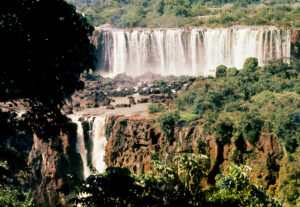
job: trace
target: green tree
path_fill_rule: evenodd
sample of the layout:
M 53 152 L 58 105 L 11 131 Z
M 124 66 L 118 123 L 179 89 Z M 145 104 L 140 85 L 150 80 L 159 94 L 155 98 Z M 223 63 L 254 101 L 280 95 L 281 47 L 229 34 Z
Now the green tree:
M 282 165 L 280 169 L 279 190 L 279 196 L 284 202 L 286 204 L 289 206 L 298 206 L 300 203 L 300 186 L 299 181 L 300 173 L 299 168 L 300 170 L 300 148 L 299 146 L 295 153 L 288 157 L 283 160 Z
M 62 0 L 11 0 L 2 5 L 0 9 L 0 28 L 1 34 L 0 43 L 4 53 L 1 57 L 2 66 L 0 80 L 0 100 L 1 104 L 0 115 L 0 123 L 2 131 L 0 137 L 0 176 L 3 181 L 1 186 L 2 194 L 11 189 L 14 196 L 14 187 L 22 181 L 15 180 L 22 177 L 21 173 L 26 161 L 21 152 L 16 151 L 10 143 L 11 139 L 24 134 L 37 134 L 39 138 L 46 140 L 57 138 L 62 130 L 66 130 L 69 126 L 67 117 L 63 115 L 61 111 L 66 99 L 76 90 L 83 88 L 83 82 L 78 79 L 83 70 L 94 69 L 95 64 L 94 47 L 89 41 L 94 27 L 87 23 L 86 19 L 76 12 L 75 8 Z M 25 112 L 21 118 L 17 117 L 18 107 L 23 108 Z M 25 144 L 30 145 L 32 141 Z
M 173 139 L 174 133 L 174 128 L 176 125 L 180 117 L 178 113 L 179 112 L 167 112 L 162 114 L 158 117 L 157 121 L 162 132 L 168 139 L 170 141 L 174 140 Z
M 216 70 L 216 78 L 218 78 L 226 76 L 226 71 L 227 67 L 223 65 L 221 65 L 217 67 Z
M 245 206 L 243 207 L 250 206 L 281 206 L 279 202 L 266 195 L 266 193 L 259 189 L 249 181 L 248 173 L 253 170 L 250 167 L 243 165 L 238 166 L 233 164 L 227 166 L 228 173 L 216 175 L 217 189 L 211 197 L 209 198 L 211 201 L 219 206 L 230 206 L 228 205 L 237 206 Z
M 258 69 L 258 62 L 257 58 L 249 57 L 251 58 L 247 58 L 244 63 L 242 71 L 242 74 L 247 75 L 248 75 L 254 72 Z

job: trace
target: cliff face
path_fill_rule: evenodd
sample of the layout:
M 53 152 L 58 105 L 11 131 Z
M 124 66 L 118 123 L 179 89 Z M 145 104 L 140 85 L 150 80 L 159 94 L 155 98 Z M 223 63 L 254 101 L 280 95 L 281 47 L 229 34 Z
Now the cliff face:
M 34 142 L 30 154 L 29 153 L 28 165 L 31 170 L 32 176 L 32 185 L 30 186 L 32 191 L 32 197 L 38 201 L 47 205 L 52 206 L 64 205 L 68 197 L 64 193 L 63 189 L 67 189 L 68 185 L 68 179 L 67 174 L 72 174 L 79 177 L 82 175 L 82 166 L 81 162 L 80 155 L 75 152 L 76 136 L 76 129 L 75 132 L 70 131 L 67 135 L 62 135 L 56 140 L 51 139 L 47 142 L 40 139 L 36 136 L 34 136 Z
M 243 163 L 251 166 L 254 170 L 251 176 L 252 180 L 256 180 L 260 186 L 266 189 L 275 185 L 278 179 L 279 165 L 281 150 L 277 139 L 271 134 L 263 133 L 255 146 L 252 146 L 248 141 L 244 140 L 244 148 L 238 149 L 233 142 L 229 144 L 222 144 L 222 142 L 217 141 L 211 136 L 204 135 L 199 124 L 195 123 L 188 127 L 177 127 L 175 130 L 174 141 L 170 142 L 161 134 L 153 119 L 149 118 L 111 116 L 108 121 L 106 131 L 108 142 L 106 148 L 105 162 L 109 166 L 114 166 L 127 167 L 137 173 L 147 172 L 150 168 L 151 157 L 157 154 L 164 158 L 170 159 L 173 155 L 177 155 L 183 153 L 205 153 L 210 157 L 211 163 L 211 169 L 209 175 L 209 182 L 214 182 L 214 176 L 220 172 L 224 171 L 226 165 L 234 161 L 236 163 Z
M 291 39 L 292 49 L 291 47 L 292 55 L 293 57 L 300 58 L 300 29 L 293 29 L 292 32 Z

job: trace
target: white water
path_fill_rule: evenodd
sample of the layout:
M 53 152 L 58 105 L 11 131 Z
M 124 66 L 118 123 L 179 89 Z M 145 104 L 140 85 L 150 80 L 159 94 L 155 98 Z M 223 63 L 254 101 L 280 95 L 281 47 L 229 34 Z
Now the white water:
M 106 116 L 99 116 L 95 117 L 91 117 L 87 120 L 89 124 L 89 127 L 91 130 L 89 134 L 93 146 L 91 154 L 92 154 L 92 167 L 94 167 L 99 173 L 103 173 L 106 169 L 106 165 L 104 161 L 105 151 L 105 147 L 107 143 L 106 137 L 105 134 L 105 130 Z M 85 180 L 91 173 L 90 167 L 88 166 L 87 157 L 88 153 L 85 147 L 84 134 L 81 121 L 79 121 L 80 116 L 78 115 L 70 115 L 71 120 L 77 125 L 77 135 L 76 150 L 80 155 L 82 160 L 83 166 L 83 176 Z
M 82 125 L 82 124 L 79 120 L 80 117 L 77 115 L 70 115 L 71 120 L 77 125 L 77 135 L 76 150 L 80 155 L 82 160 L 83 166 L 83 176 L 85 180 L 91 173 L 87 162 L 87 151 L 85 147 L 84 136 Z
M 114 29 L 104 31 L 100 43 L 101 54 L 100 61 L 100 72 L 104 72 L 112 74 L 126 73 L 134 76 L 143 74 L 149 72 L 165 75 L 215 75 L 215 67 L 222 64 L 231 67 L 235 67 L 241 69 L 246 58 L 251 57 L 257 57 L 260 65 L 264 65 L 265 61 L 277 58 L 285 58 L 285 62 L 289 62 L 290 55 L 290 44 L 291 34 L 289 30 L 281 30 L 275 27 L 232 27 L 230 28 L 218 28 L 214 29 L 208 28 L 196 28 L 188 30 L 180 29 L 146 29 L 118 30 Z
M 105 135 L 105 131 L 106 117 L 104 116 L 99 116 L 97 117 L 91 118 L 90 117 L 89 122 L 91 122 L 93 118 L 92 131 L 92 140 L 93 144 L 92 157 L 92 164 L 95 169 L 100 173 L 104 172 L 106 168 L 106 165 L 104 161 L 105 152 L 105 148 L 107 143 L 107 140 Z

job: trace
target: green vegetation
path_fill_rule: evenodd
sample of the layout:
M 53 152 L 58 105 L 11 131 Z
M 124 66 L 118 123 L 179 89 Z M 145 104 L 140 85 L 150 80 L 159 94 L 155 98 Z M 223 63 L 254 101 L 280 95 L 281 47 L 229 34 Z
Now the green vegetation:
M 149 112 L 151 114 L 160 112 L 164 110 L 166 108 L 160 103 L 153 103 L 148 106 Z
M 300 77 L 296 64 L 288 65 L 279 60 L 273 61 L 263 67 L 259 67 L 255 58 L 248 58 L 245 62 L 244 67 L 233 76 L 228 76 L 228 69 L 224 66 L 217 67 L 217 79 L 205 78 L 195 81 L 193 85 L 187 90 L 182 92 L 176 100 L 176 104 L 180 114 L 185 113 L 194 114 L 203 119 L 205 131 L 224 143 L 228 143 L 232 137 L 235 137 L 237 145 L 244 145 L 242 140 L 248 140 L 253 146 L 257 142 L 262 131 L 275 134 L 288 152 L 293 153 L 300 144 L 300 124 L 299 120 L 300 102 Z
M 300 173 L 299 169 L 300 165 L 300 147 L 298 147 L 298 148 L 295 153 L 294 153 L 289 157 L 284 160 L 280 169 L 280 170 L 279 193 L 280 197 L 285 203 L 288 206 L 299 206 L 300 202 L 300 186 L 299 181 Z
M 94 46 L 90 42 L 90 37 L 94 29 L 85 18 L 76 12 L 74 7 L 62 0 L 41 0 L 37 1 L 29 0 L 11 0 L 1 5 L 0 13 L 1 47 L 5 52 L 0 59 L 2 63 L 0 81 L 0 124 L 1 128 L 0 139 L 0 206 L 34 206 L 29 194 L 27 185 L 29 181 L 29 170 L 26 170 L 28 155 L 33 143 L 33 134 L 45 141 L 51 140 L 57 146 L 61 146 L 60 139 L 56 139 L 70 128 L 69 119 L 61 112 L 66 100 L 74 91 L 83 88 L 83 82 L 79 80 L 80 73 L 95 66 Z M 22 110 L 22 114 L 16 114 Z
M 274 25 L 288 27 L 300 27 L 300 8 L 297 4 L 297 1 L 285 1 L 271 0 L 262 2 L 260 1 L 248 1 L 236 0 L 232 1 L 208 0 L 178 0 L 174 1 L 166 0 L 120 0 L 116 1 L 112 0 L 89 0 L 85 1 L 73 0 L 66 0 L 77 6 L 79 12 L 83 13 L 92 24 L 96 26 L 103 24 L 108 23 L 116 27 L 126 28 L 137 27 L 150 27 L 154 28 L 161 27 L 176 27 L 199 26 L 207 26 L 212 27 L 238 25 Z
M 161 114 L 157 119 L 158 124 L 163 134 L 167 137 L 169 141 L 173 140 L 174 132 L 174 128 L 178 122 L 179 118 L 180 118 L 178 112 L 168 112 Z
M 246 166 L 227 165 L 228 173 L 216 175 L 217 185 L 208 187 L 203 184 L 207 177 L 209 166 L 209 160 L 206 156 L 193 154 L 186 154 L 182 156 L 175 156 L 169 165 L 160 160 L 154 160 L 152 169 L 145 174 L 135 175 L 131 174 L 127 169 L 109 167 L 104 174 L 96 174 L 92 175 L 84 182 L 77 183 L 76 187 L 77 195 L 85 194 L 86 196 L 74 199 L 75 203 L 84 206 L 162 206 L 168 207 L 185 206 L 189 207 L 204 206 L 210 207 L 217 206 L 223 207 L 228 206 L 239 206 L 243 207 L 254 206 L 281 206 L 277 201 L 268 196 L 249 181 L 248 172 L 252 169 Z

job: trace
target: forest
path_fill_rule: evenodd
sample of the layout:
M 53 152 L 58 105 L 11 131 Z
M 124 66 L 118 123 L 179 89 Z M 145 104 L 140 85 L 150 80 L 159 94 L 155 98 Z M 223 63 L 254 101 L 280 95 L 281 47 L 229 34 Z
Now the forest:
M 114 27 L 122 28 L 143 27 L 155 28 L 174 27 L 192 27 L 199 26 L 216 27 L 238 25 L 271 25 L 288 28 L 296 28 L 300 26 L 300 10 L 297 1 L 277 1 L 273 0 L 267 1 L 246 1 L 240 0 L 226 1 L 212 0 L 214 1 L 194 0 L 178 0 L 174 1 L 168 0 L 123 0 L 117 1 L 111 0 L 107 1 L 99 0 L 67 0 L 72 4 L 76 5 L 78 12 L 84 14 L 90 23 L 96 26 L 103 24 L 108 23 Z

